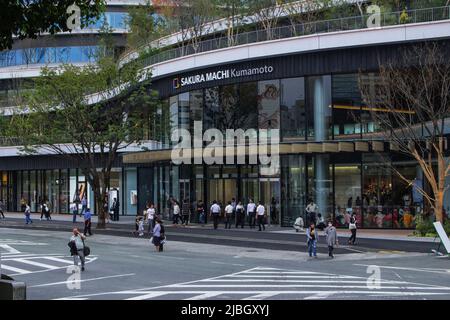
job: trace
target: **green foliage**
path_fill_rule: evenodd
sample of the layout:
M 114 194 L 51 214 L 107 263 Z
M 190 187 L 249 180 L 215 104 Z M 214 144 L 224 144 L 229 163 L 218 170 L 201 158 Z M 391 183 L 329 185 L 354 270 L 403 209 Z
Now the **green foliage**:
M 13 36 L 18 36 L 19 39 L 32 38 L 36 38 L 40 33 L 47 32 L 52 34 L 63 31 L 69 31 L 67 27 L 67 19 L 71 16 L 66 11 L 70 5 L 75 4 L 79 6 L 81 11 L 81 27 L 87 26 L 91 22 L 99 18 L 105 7 L 105 0 L 42 0 L 28 1 L 6 0 L 1 3 L 0 18 L 2 27 L 0 29 L 0 51 L 6 49 L 10 49 L 13 42 Z
M 138 49 L 149 44 L 163 34 L 165 26 L 163 20 L 156 18 L 156 11 L 149 0 L 145 5 L 140 5 L 136 7 L 130 7 L 128 11 L 129 15 L 126 22 L 129 29 L 129 33 L 127 37 L 128 46 L 133 49 Z
M 419 236 L 426 236 L 427 234 L 431 234 L 435 233 L 435 231 L 432 220 L 428 217 L 422 215 L 418 215 L 417 217 L 416 215 L 416 228 L 415 233 Z

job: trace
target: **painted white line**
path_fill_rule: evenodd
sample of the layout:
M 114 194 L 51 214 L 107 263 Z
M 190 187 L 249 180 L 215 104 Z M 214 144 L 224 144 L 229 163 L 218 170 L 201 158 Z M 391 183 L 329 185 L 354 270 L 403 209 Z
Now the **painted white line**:
M 274 284 L 269 286 L 267 285 L 262 285 L 252 284 L 251 286 L 254 288 L 269 288 L 267 287 L 276 288 L 310 288 L 344 288 L 357 289 L 355 288 L 363 289 L 367 289 L 367 285 L 362 286 L 352 285 L 311 285 L 307 284 L 291 285 L 282 285 Z M 169 286 L 172 288 L 237 288 L 246 287 L 246 285 L 226 285 L 219 284 L 215 285 L 175 285 Z M 384 286 L 388 289 L 407 290 L 435 290 L 450 291 L 450 287 L 426 287 L 412 286 L 408 287 L 404 286 Z M 374 290 L 371 291 L 374 292 Z
M 31 260 L 28 260 L 31 258 L 18 258 L 20 259 L 16 259 L 15 261 L 35 266 L 45 268 L 43 269 L 54 270 L 59 268 L 56 266 L 42 263 Z
M 323 275 L 306 275 L 302 276 L 296 275 L 249 275 L 239 274 L 241 275 L 227 276 L 223 276 L 224 278 L 228 278 L 232 277 L 237 278 L 274 278 L 287 279 L 308 278 L 337 279 L 364 279 L 361 277 L 347 276 L 343 276 L 335 275 L 337 276 Z
M 17 273 L 13 275 L 27 274 L 32 272 L 27 270 L 26 270 L 10 266 L 6 265 L 2 263 L 1 268 L 7 270 Z
M 91 256 L 87 258 L 86 259 L 86 264 L 93 262 L 99 258 L 97 257 Z M 30 274 L 39 273 L 48 272 L 52 270 L 46 269 L 43 270 L 33 271 L 26 272 Z M 68 266 L 63 266 L 61 267 L 55 267 L 54 270 L 61 269 L 66 269 L 67 267 Z M 21 274 L 22 273 L 18 273 L 14 274 L 9 275 L 11 276 L 20 276 Z M 13 260 L 16 261 L 16 260 L 17 259 Z
M 287 283 L 367 283 L 367 280 L 338 280 L 334 279 L 326 280 L 287 280 L 265 279 L 260 279 L 262 280 L 254 279 L 249 279 L 245 280 L 243 279 L 239 280 L 235 279 L 225 280 L 216 279 L 208 281 L 202 280 L 198 282 L 240 282 L 238 283 L 247 282 L 264 282 Z M 381 280 L 380 283 L 383 284 L 410 284 L 409 282 L 403 281 L 399 281 Z
M 324 291 L 312 290 L 278 291 L 280 290 L 266 291 L 235 291 L 237 290 L 230 291 L 226 290 L 222 291 L 202 291 L 184 290 L 182 291 L 156 291 L 135 297 L 125 299 L 127 300 L 141 300 L 150 299 L 166 295 L 186 295 L 193 294 L 199 297 L 199 293 L 203 294 L 208 294 L 216 296 L 221 295 L 253 295 L 251 296 L 260 295 L 268 296 L 281 295 L 309 295 L 307 296 L 316 295 L 324 295 Z M 442 295 L 447 293 L 435 292 L 413 292 L 379 291 L 375 292 L 373 291 L 351 290 L 335 290 L 325 292 L 330 295 L 339 295 L 340 297 L 351 294 L 360 296 L 362 294 L 369 296 L 376 296 L 376 297 L 389 295 L 392 296 L 421 296 Z M 104 292 L 106 293 L 101 293 L 71 297 L 61 298 L 57 300 L 67 300 L 83 298 L 85 299 L 90 297 L 112 295 L 120 294 L 118 295 L 128 294 L 124 292 Z
M 162 296 L 168 294 L 167 292 L 151 292 L 153 293 L 149 293 L 135 297 L 129 298 L 124 300 L 144 300 L 154 298 L 160 296 Z
M 403 267 L 383 266 L 376 265 L 379 266 L 377 267 L 388 269 L 404 270 L 421 272 L 438 273 L 442 274 L 449 273 L 450 275 L 450 269 L 443 269 L 423 268 L 419 268 Z M 360 264 L 352 264 L 355 266 L 362 266 L 367 267 L 370 265 Z
M 67 264 L 73 264 L 73 261 L 63 259 L 55 257 L 41 257 L 44 259 L 53 261 L 58 262 L 64 263 Z
M 266 293 L 263 293 L 255 295 L 242 299 L 243 300 L 263 300 L 263 299 L 272 297 L 278 294 L 276 293 L 268 292 L 264 292 Z
M 325 299 L 334 294 L 333 292 L 323 292 L 321 293 L 320 293 L 306 297 L 305 296 L 304 300 L 316 300 Z
M 210 298 L 215 297 L 219 295 L 220 295 L 220 293 L 214 292 L 208 292 L 210 293 L 206 293 L 195 296 L 190 298 L 184 299 L 185 300 L 201 300 Z
M 246 272 L 246 274 L 272 274 L 276 275 L 283 274 L 324 274 L 322 273 L 315 272 L 301 271 L 263 271 L 253 271 L 251 272 Z
M 101 280 L 115 278 L 121 277 L 134 276 L 135 274 L 136 273 L 132 273 L 130 274 L 125 274 L 119 275 L 109 276 L 94 278 L 78 280 L 70 280 L 58 282 L 43 284 L 31 286 L 28 288 L 43 287 L 58 285 L 65 284 L 71 283 L 69 284 L 87 282 Z
M 13 248 L 8 244 L 0 244 L 0 248 L 1 248 L 8 252 L 3 254 L 17 254 L 21 253 L 21 252 Z

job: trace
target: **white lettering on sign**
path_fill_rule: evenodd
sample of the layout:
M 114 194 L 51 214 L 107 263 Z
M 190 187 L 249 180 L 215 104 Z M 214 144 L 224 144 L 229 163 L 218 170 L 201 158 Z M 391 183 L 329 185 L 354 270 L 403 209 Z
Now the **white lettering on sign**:
M 175 78 L 174 85 L 175 89 L 186 86 L 191 85 L 198 84 L 211 81 L 228 79 L 231 78 L 235 78 L 265 74 L 269 74 L 274 71 L 274 67 L 265 65 L 266 66 L 252 68 L 242 69 L 228 69 L 205 73 L 189 76 L 187 77 Z

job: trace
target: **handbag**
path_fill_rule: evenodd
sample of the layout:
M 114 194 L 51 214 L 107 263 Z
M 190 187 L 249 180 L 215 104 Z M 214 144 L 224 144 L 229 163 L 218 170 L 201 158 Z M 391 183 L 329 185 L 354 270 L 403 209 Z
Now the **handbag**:
M 90 255 L 90 248 L 88 246 L 84 246 L 83 252 L 85 257 L 86 257 Z

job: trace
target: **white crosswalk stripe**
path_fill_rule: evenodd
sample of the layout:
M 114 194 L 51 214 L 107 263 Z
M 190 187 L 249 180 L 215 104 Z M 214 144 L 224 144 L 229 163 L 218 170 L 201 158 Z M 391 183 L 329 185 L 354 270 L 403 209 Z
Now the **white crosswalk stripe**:
M 6 256 L 2 259 L 1 268 L 6 271 L 5 273 L 10 276 L 15 276 L 56 270 L 60 269 L 64 269 L 73 264 L 73 258 L 69 256 L 59 255 L 44 255 L 22 254 Z M 86 257 L 86 264 L 94 261 L 98 258 L 94 256 Z
M 280 298 L 285 299 L 330 299 L 342 297 L 354 297 L 360 299 L 366 297 L 423 297 L 450 294 L 450 287 L 424 284 L 402 281 L 380 280 L 380 289 L 371 289 L 367 284 L 367 277 L 362 277 L 324 273 L 258 267 L 231 274 L 188 282 L 149 288 L 75 296 L 79 298 L 100 299 L 123 299 L 136 300 L 159 299 L 180 299 L 191 300 L 214 299 L 230 299 L 228 298 L 247 300 L 259 300 Z

